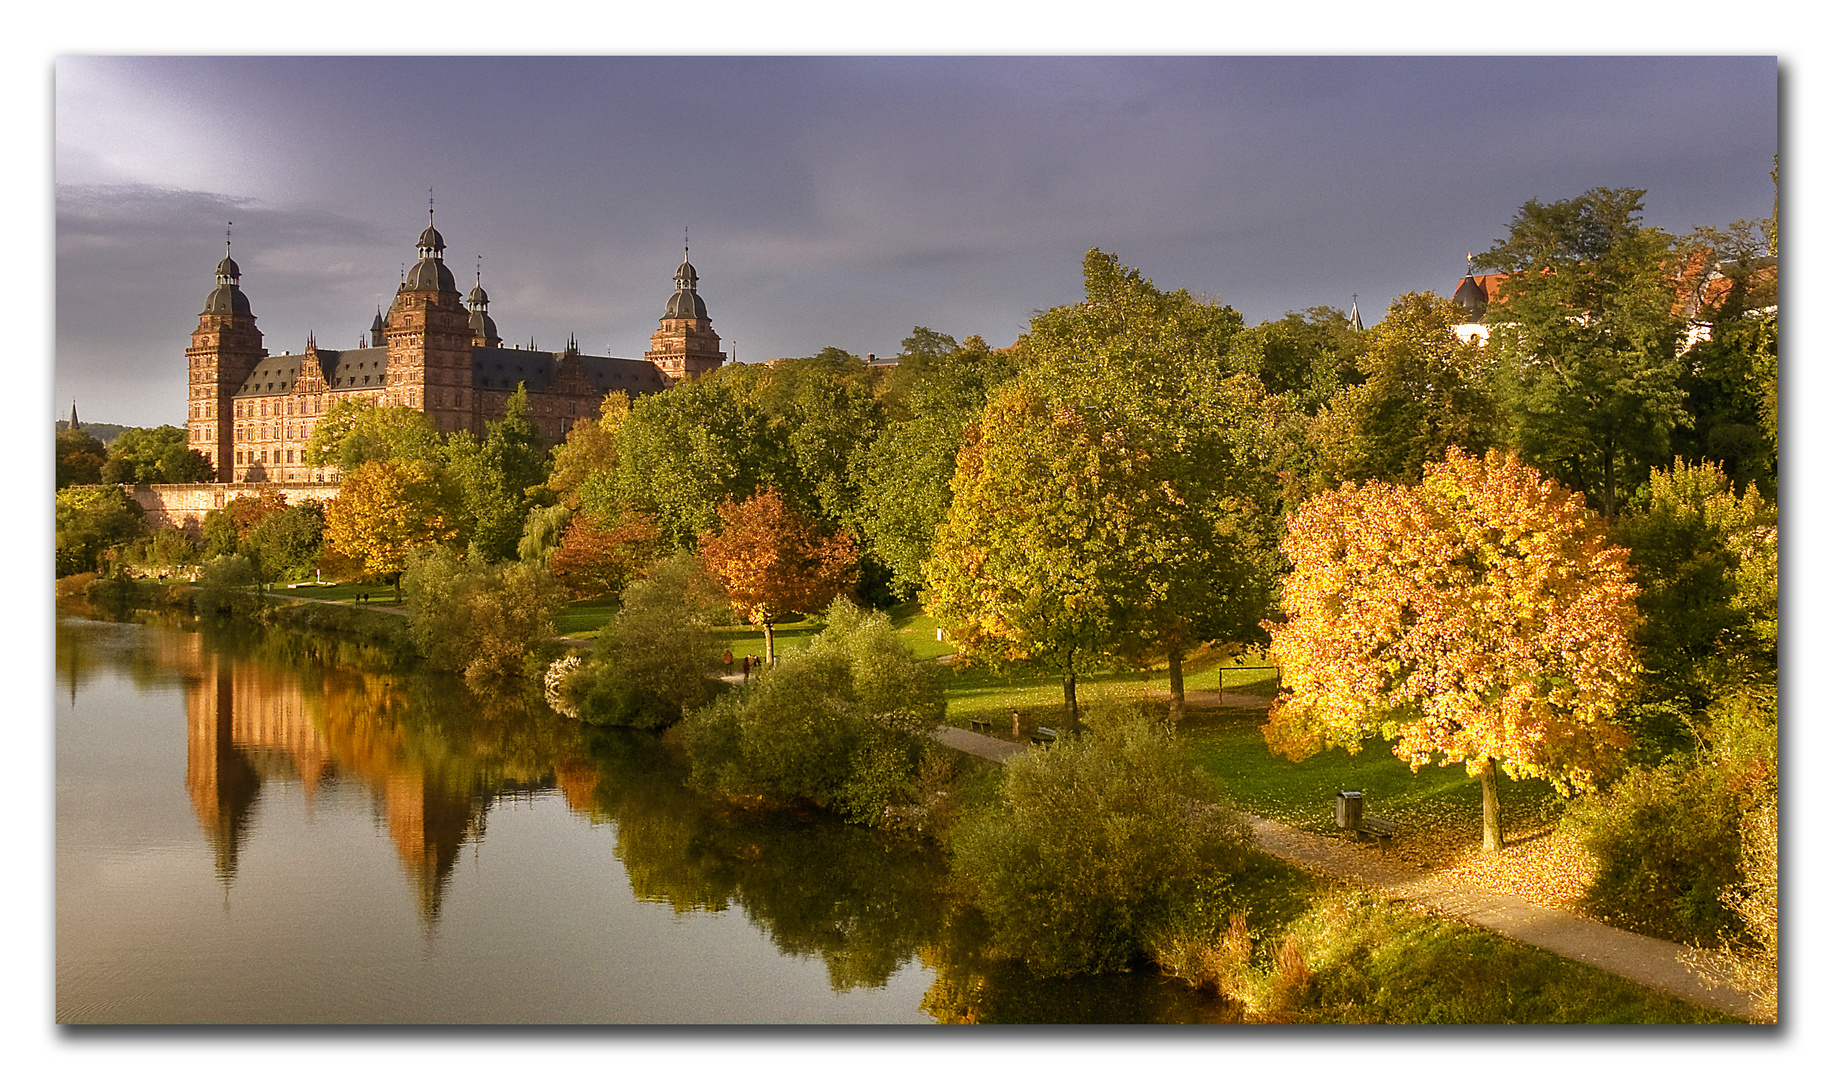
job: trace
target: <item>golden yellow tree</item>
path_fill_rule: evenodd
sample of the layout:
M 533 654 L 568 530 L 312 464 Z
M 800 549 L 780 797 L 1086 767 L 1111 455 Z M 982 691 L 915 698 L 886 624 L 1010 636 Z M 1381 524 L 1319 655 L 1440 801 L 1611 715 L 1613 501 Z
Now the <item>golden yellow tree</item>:
M 1445 462 L 1427 465 L 1420 485 L 1349 484 L 1309 500 L 1293 515 L 1282 547 L 1294 565 L 1283 592 L 1287 622 L 1267 626 L 1286 684 L 1263 730 L 1270 747 L 1296 760 L 1335 745 L 1355 753 L 1370 735 L 1393 740 L 1393 752 L 1412 765 L 1461 763 L 1483 783 L 1483 847 L 1494 850 L 1501 841 L 1494 775 L 1548 778 L 1560 791 L 1588 790 L 1618 768 L 1631 737 L 1612 717 L 1639 670 L 1630 638 L 1638 619 L 1627 552 L 1609 543 L 1600 522 L 1578 496 L 1498 450 L 1479 460 L 1452 447 Z
M 324 541 L 335 551 L 361 562 L 365 573 L 390 576 L 394 581 L 397 603 L 400 599 L 399 577 L 412 550 L 453 540 L 457 536 L 458 492 L 435 464 L 424 460 L 373 460 L 358 467 L 343 480 L 338 497 L 326 504 Z
M 763 628 L 766 641 L 766 662 L 774 661 L 773 626 L 784 614 L 820 612 L 857 579 L 857 551 L 849 533 L 832 531 L 786 505 L 774 490 L 767 488 L 740 504 L 727 497 L 719 507 L 720 531 L 700 537 L 700 547 L 709 568 L 725 585 L 734 608 L 748 621 Z

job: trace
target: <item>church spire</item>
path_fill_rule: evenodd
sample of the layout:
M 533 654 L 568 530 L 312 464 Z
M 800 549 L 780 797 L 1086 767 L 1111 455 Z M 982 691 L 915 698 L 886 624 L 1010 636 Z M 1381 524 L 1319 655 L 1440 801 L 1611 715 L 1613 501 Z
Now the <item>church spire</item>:
M 1360 331 L 1365 329 L 1359 311 L 1358 296 L 1352 292 L 1352 309 L 1348 319 L 1354 329 Z

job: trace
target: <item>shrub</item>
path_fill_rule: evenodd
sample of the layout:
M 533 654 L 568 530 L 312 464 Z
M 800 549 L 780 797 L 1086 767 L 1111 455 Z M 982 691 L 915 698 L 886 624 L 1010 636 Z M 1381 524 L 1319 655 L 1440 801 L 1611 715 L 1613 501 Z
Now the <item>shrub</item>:
M 519 563 L 493 567 L 459 559 L 445 548 L 434 548 L 413 556 L 403 579 L 410 629 L 418 650 L 435 666 L 463 672 L 467 679 L 502 678 L 522 674 L 525 658 L 537 643 L 553 635 L 554 618 L 564 601 L 551 575 L 541 566 Z
M 716 684 L 710 677 L 717 659 L 709 628 L 722 605 L 716 586 L 693 555 L 681 553 L 651 565 L 645 578 L 624 589 L 622 608 L 598 636 L 591 657 L 564 679 L 562 695 L 581 718 L 594 723 L 659 730 L 680 721 L 688 710 L 710 701 Z
M 1598 864 L 1597 876 L 1587 893 L 1586 903 L 1597 916 L 1630 928 L 1686 943 L 1709 944 L 1745 929 L 1723 894 L 1738 881 L 1744 817 L 1773 794 L 1775 773 L 1775 704 L 1772 689 L 1745 687 L 1712 704 L 1703 747 L 1697 752 L 1678 756 L 1660 766 L 1631 770 L 1606 794 L 1582 799 L 1568 808 L 1563 824 L 1576 830 Z
M 1209 780 L 1190 767 L 1174 732 L 1131 711 L 1090 718 L 1090 733 L 1009 758 L 995 800 L 964 818 L 951 843 L 954 866 L 991 926 L 993 955 L 1020 960 L 1041 976 L 1126 970 L 1143 955 L 1148 940 L 1175 922 L 1203 890 L 1241 867 L 1245 835 L 1237 817 L 1217 804 Z
M 838 601 L 827 613 L 828 627 L 805 649 L 764 670 L 748 687 L 696 712 L 683 729 L 697 787 L 726 796 L 803 800 L 838 811 L 857 823 L 880 824 L 887 807 L 912 800 L 918 792 L 927 732 L 942 721 L 946 705 L 938 670 L 917 660 L 882 613 L 864 613 L 846 601 Z

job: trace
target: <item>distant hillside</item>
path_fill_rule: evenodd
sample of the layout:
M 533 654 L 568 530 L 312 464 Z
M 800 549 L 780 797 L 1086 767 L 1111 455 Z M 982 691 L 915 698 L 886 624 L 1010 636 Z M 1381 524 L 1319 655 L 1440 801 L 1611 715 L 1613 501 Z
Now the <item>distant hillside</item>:
M 105 445 L 110 444 L 122 431 L 126 430 L 126 426 L 84 421 L 79 419 L 79 424 L 82 430 L 93 436 Z M 58 420 L 55 424 L 56 431 L 61 431 L 67 429 L 69 425 L 68 420 Z

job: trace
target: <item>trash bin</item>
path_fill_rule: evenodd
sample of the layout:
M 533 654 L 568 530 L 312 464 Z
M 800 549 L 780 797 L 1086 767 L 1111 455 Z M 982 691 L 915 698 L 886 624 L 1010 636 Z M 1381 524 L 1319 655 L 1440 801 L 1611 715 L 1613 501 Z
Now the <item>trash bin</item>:
M 1336 812 L 1336 822 L 1339 829 L 1357 829 L 1360 825 L 1363 794 L 1359 791 L 1341 791 L 1337 793 Z

